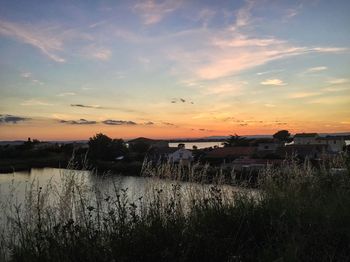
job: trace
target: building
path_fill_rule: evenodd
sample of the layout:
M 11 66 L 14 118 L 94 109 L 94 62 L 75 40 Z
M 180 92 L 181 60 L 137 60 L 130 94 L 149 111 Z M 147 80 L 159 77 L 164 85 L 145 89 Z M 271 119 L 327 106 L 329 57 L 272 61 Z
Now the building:
M 342 152 L 344 148 L 346 145 L 345 138 L 342 136 L 330 136 L 322 137 L 317 134 L 318 133 L 299 133 L 301 134 L 296 134 L 294 137 L 294 145 L 323 145 L 327 146 L 327 150 L 325 150 L 329 153 L 337 153 Z
M 295 145 L 301 145 L 318 144 L 317 141 L 317 140 L 319 137 L 320 136 L 316 133 L 299 133 L 295 135 L 293 140 Z
M 258 143 L 257 151 L 257 155 L 260 157 L 264 157 L 269 156 L 276 155 L 276 153 L 279 148 L 284 146 L 284 144 L 280 142 L 276 141 L 271 141 L 269 142 L 264 142 Z
M 343 151 L 346 145 L 346 143 L 344 137 L 340 136 L 327 136 L 325 137 L 320 137 L 316 139 L 317 143 L 320 144 L 324 145 L 328 145 L 328 151 L 331 153 L 338 153 Z
M 143 137 L 140 137 L 135 139 L 127 141 L 128 146 L 131 147 L 138 144 L 144 144 L 150 146 L 148 147 L 159 148 L 164 148 L 169 147 L 169 145 L 168 141 L 162 140 L 156 140 Z
M 190 164 L 193 160 L 193 156 L 191 151 L 184 148 L 185 147 L 181 147 L 173 153 L 169 155 L 169 161 L 173 163 L 184 165 L 186 165 Z
M 231 161 L 237 158 L 244 157 L 250 157 L 257 152 L 257 147 L 253 147 L 249 146 L 245 147 L 241 146 L 237 146 L 235 147 L 230 147 L 216 148 L 206 153 L 205 158 L 209 160 L 218 160 Z
M 295 156 L 304 159 L 308 158 L 309 159 L 318 159 L 323 157 L 327 155 L 328 153 L 328 145 L 320 144 L 294 144 L 292 145 L 288 145 L 284 147 L 282 147 L 278 149 L 277 153 L 280 157 L 285 158 L 291 156 Z

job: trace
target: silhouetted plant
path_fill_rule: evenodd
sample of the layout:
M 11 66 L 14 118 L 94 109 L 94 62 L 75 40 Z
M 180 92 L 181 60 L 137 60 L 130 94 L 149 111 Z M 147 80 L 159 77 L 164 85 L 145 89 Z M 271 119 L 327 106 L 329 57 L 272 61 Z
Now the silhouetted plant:
M 281 130 L 277 132 L 273 135 L 273 138 L 281 142 L 291 142 L 292 140 L 291 135 L 288 130 Z
M 99 133 L 89 139 L 89 155 L 90 159 L 97 160 L 97 159 L 104 160 L 113 160 L 117 157 L 126 153 L 127 149 L 125 144 L 123 140 L 121 139 L 112 139 L 109 137 L 101 133 Z
M 249 140 L 248 140 L 244 137 L 238 136 L 236 133 L 235 135 L 231 135 L 225 142 L 223 142 L 224 147 L 242 146 L 249 146 Z

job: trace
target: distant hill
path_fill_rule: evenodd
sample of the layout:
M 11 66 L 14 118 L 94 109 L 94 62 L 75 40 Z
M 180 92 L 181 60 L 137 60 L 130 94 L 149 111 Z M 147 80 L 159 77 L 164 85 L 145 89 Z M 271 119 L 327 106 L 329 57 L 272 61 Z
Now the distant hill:
M 71 140 L 69 141 L 39 141 L 42 142 L 46 142 L 54 144 L 56 143 L 61 144 L 79 143 L 86 143 L 89 141 L 87 140 Z M 0 146 L 9 145 L 10 145 L 14 146 L 23 144 L 27 140 L 16 140 L 12 141 L 0 141 Z
M 317 133 L 321 136 L 329 136 L 327 135 L 334 136 L 350 136 L 350 132 L 344 132 L 340 133 Z
M 16 140 L 14 141 L 0 141 L 0 145 L 20 145 L 24 143 L 26 141 L 22 140 Z
M 167 141 L 172 142 L 210 142 L 223 141 L 230 137 L 231 136 L 207 136 L 209 137 L 191 138 L 178 138 L 170 139 Z M 78 143 L 86 143 L 89 141 L 87 140 L 58 140 L 56 141 L 43 141 L 41 142 L 57 143 L 61 144 Z M 328 136 L 346 136 L 350 141 L 350 132 L 340 132 L 338 133 L 318 133 L 321 137 Z M 18 145 L 22 144 L 26 141 L 24 140 L 16 140 L 12 141 L 0 141 L 0 145 Z M 272 138 L 272 135 L 246 135 L 241 137 L 245 137 L 250 138 L 252 139 L 261 138 Z

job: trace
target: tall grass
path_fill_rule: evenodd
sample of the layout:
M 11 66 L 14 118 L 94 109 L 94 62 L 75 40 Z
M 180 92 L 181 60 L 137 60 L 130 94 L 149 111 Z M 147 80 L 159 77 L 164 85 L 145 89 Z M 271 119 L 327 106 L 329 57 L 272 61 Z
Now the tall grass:
M 345 167 L 347 163 L 343 159 L 316 170 L 306 162 L 301 165 L 289 160 L 281 168 L 267 168 L 259 176 L 259 189 L 254 191 L 248 189 L 238 190 L 234 170 L 229 174 L 219 171 L 215 174 L 208 174 L 209 166 L 201 167 L 197 165 L 184 167 L 167 164 L 155 167 L 145 162 L 142 175 L 153 178 L 149 187 L 142 197 L 132 199 L 127 189 L 115 183 L 112 191 L 103 192 L 97 187 L 91 186 L 74 172 L 67 170 L 59 184 L 49 183 L 44 186 L 34 182 L 26 189 L 26 200 L 15 202 L 15 187 L 9 199 L 1 201 L 2 215 L 0 241 L 0 261 L 7 261 L 348 261 L 350 256 L 350 173 L 334 174 L 328 170 L 332 167 Z M 159 178 L 172 179 L 170 186 L 155 183 Z M 229 176 L 234 186 L 225 185 Z M 184 179 L 190 183 L 180 182 Z

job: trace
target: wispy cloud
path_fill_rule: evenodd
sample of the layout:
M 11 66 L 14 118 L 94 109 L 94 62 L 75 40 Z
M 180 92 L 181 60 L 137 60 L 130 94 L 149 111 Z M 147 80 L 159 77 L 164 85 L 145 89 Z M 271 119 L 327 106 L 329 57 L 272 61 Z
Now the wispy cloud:
M 85 47 L 82 52 L 82 55 L 87 56 L 85 57 L 90 58 L 98 60 L 105 61 L 109 60 L 112 56 L 112 51 L 108 48 L 102 47 L 98 47 L 94 45 L 90 45 L 86 47 Z
M 277 40 L 274 44 L 272 41 L 270 46 L 252 46 L 230 47 L 223 48 L 208 50 L 204 53 L 185 54 L 188 56 L 194 61 L 203 61 L 203 63 L 197 63 L 191 66 L 195 71 L 194 72 L 200 79 L 214 79 L 227 76 L 258 66 L 262 65 L 275 60 L 299 55 L 303 55 L 311 53 L 337 53 L 347 51 L 343 48 L 318 48 L 294 47 L 287 43 L 285 44 Z M 179 54 L 178 59 L 184 59 L 183 55 Z M 250 46 L 253 43 L 249 43 Z
M 84 119 L 81 119 L 77 120 L 60 120 L 59 122 L 64 124 L 77 125 L 93 125 L 97 123 L 97 121 L 91 121 Z
M 273 104 L 264 104 L 265 107 L 273 108 L 277 106 Z
M 285 19 L 283 20 L 287 20 L 292 18 L 298 15 L 302 9 L 304 5 L 300 4 L 294 8 L 290 8 L 286 10 Z
M 18 122 L 22 122 L 26 121 L 31 120 L 30 118 L 18 116 L 10 115 L 1 115 L 0 113 L 0 125 L 3 124 L 9 124 L 7 123 L 17 124 Z
M 216 11 L 213 10 L 208 8 L 203 8 L 205 9 L 200 10 L 197 17 L 196 16 L 196 20 L 202 22 L 202 26 L 205 27 L 207 27 L 209 23 L 214 17 L 216 15 Z
M 21 74 L 22 79 L 23 78 L 27 78 L 27 79 L 32 77 L 32 73 L 30 72 L 24 72 L 22 73 Z
M 126 78 L 126 73 L 121 71 L 117 71 L 115 74 L 115 77 L 118 79 L 122 79 Z
M 65 93 L 61 93 L 56 96 L 63 97 L 70 96 L 74 96 L 77 94 L 73 92 L 63 92 Z
M 85 108 L 90 109 L 107 110 L 114 110 L 122 112 L 131 113 L 136 113 L 136 112 L 140 114 L 144 113 L 144 112 L 136 110 L 132 108 L 122 107 L 110 107 L 97 105 L 93 105 L 77 104 L 73 104 L 69 105 L 72 107 Z
M 193 101 L 182 98 L 173 98 L 171 101 L 171 103 L 175 104 L 176 103 L 187 103 L 194 104 L 194 103 Z
M 199 129 L 198 130 L 198 131 L 205 132 L 214 132 L 214 130 L 202 128 L 201 128 Z
M 133 121 L 117 120 L 113 120 L 110 119 L 102 121 L 103 124 L 108 125 L 129 125 L 127 126 L 133 125 L 137 125 L 137 123 Z
M 348 96 L 333 96 L 331 97 L 321 97 L 312 99 L 307 102 L 310 104 L 315 104 L 332 105 L 337 105 L 341 104 L 348 105 L 350 102 L 350 97 Z
M 331 79 L 327 81 L 329 84 L 344 84 L 349 82 L 349 79 L 341 78 L 334 78 L 336 79 Z
M 160 122 L 164 125 L 169 126 L 177 126 L 175 124 L 168 122 Z
M 235 16 L 236 18 L 234 24 L 229 28 L 233 31 L 238 30 L 251 24 L 252 20 L 251 10 L 252 10 L 255 4 L 255 1 L 253 0 L 246 0 L 244 6 L 237 10 Z
M 92 54 L 93 57 L 100 60 L 105 61 L 109 60 L 111 58 L 112 54 L 111 50 L 107 49 L 100 49 L 93 53 Z
M 328 69 L 326 66 L 319 66 L 317 67 L 312 67 L 307 69 L 306 72 L 307 73 L 312 73 L 324 71 Z
M 239 35 L 234 38 L 228 39 L 214 39 L 213 44 L 221 48 L 234 47 L 249 47 L 253 46 L 258 47 L 264 47 L 272 45 L 281 44 L 285 43 L 285 41 L 280 40 L 273 38 L 250 38 L 244 35 Z
M 30 72 L 24 72 L 20 74 L 21 77 L 35 84 L 43 85 L 45 84 L 41 81 L 37 79 L 33 78 L 33 74 Z
M 288 84 L 282 81 L 284 80 L 276 79 L 267 79 L 261 82 L 260 83 L 260 84 L 264 85 L 279 86 L 283 86 Z
M 149 58 L 145 57 L 141 57 L 143 56 L 139 57 L 138 56 L 137 61 L 141 63 L 141 64 L 148 65 L 151 61 Z
M 42 85 L 44 85 L 44 82 L 41 81 L 36 79 L 32 79 L 32 83 Z
M 287 96 L 290 98 L 304 98 L 316 96 L 323 94 L 319 92 L 295 92 L 297 93 L 292 93 Z
M 108 21 L 106 20 L 101 20 L 103 21 L 99 21 L 95 23 L 89 25 L 89 28 L 95 28 L 100 26 L 106 23 Z
M 166 15 L 178 9 L 181 4 L 181 1 L 165 0 L 158 2 L 155 0 L 142 0 L 144 1 L 140 1 L 134 6 L 134 10 L 136 10 L 141 15 L 143 22 L 143 24 L 148 25 L 156 24 L 157 23 L 161 21 Z
M 99 109 L 104 109 L 106 108 L 99 105 L 92 105 L 76 104 L 72 104 L 69 106 L 74 107 L 86 108 Z
M 225 95 L 229 94 L 234 95 L 238 95 L 241 93 L 242 87 L 242 83 L 219 83 L 217 84 L 212 84 L 208 86 L 205 86 L 205 88 L 201 90 L 202 93 L 208 95 Z
M 288 9 L 286 15 L 287 18 L 291 18 L 295 16 L 299 13 L 297 9 Z
M 283 69 L 273 69 L 275 70 L 271 70 L 260 72 L 259 72 L 256 74 L 260 76 L 261 75 L 276 73 L 282 72 L 285 70 Z
M 193 30 L 189 33 L 177 34 L 178 39 L 176 47 L 171 48 L 167 47 L 168 58 L 178 63 L 177 70 L 181 73 L 195 81 L 220 79 L 220 78 L 233 76 L 241 72 L 255 67 L 264 65 L 270 62 L 291 57 L 318 53 L 327 54 L 339 54 L 344 52 L 348 52 L 348 48 L 329 46 L 324 47 L 320 46 L 300 46 L 286 40 L 271 36 L 264 37 L 264 36 L 255 34 L 253 30 L 245 30 L 245 26 L 254 26 L 255 22 L 251 14 L 252 10 L 255 6 L 257 1 L 246 1 L 246 4 L 236 12 L 236 21 L 232 27 L 224 27 L 221 29 L 204 29 Z M 193 43 L 189 43 L 183 38 L 185 34 L 187 38 L 193 38 Z M 192 47 L 195 43 L 195 48 Z
M 57 62 L 65 62 L 65 59 L 56 53 L 63 50 L 64 33 L 58 34 L 58 32 L 52 32 L 55 30 L 49 28 L 45 28 L 28 24 L 21 24 L 7 21 L 3 20 L 0 20 L 0 35 L 7 36 L 15 39 L 19 41 L 33 46 L 37 48 L 51 59 Z
M 23 101 L 20 105 L 25 106 L 50 106 L 54 105 L 52 103 L 48 103 L 48 102 L 37 99 L 31 99 Z
M 322 89 L 322 91 L 329 92 L 339 92 L 347 90 L 350 90 L 350 87 L 349 86 L 337 85 L 333 85 Z

